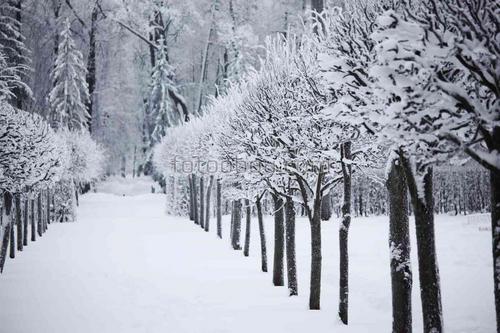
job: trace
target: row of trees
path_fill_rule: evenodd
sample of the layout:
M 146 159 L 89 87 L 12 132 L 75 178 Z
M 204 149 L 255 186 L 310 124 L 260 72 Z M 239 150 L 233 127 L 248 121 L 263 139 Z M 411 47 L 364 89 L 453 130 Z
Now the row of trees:
M 88 131 L 89 124 L 88 107 L 89 93 L 85 77 L 87 72 L 83 62 L 83 58 L 73 40 L 69 19 L 65 24 L 59 37 L 52 73 L 52 88 L 48 98 L 50 110 L 42 112 L 25 112 L 33 97 L 28 80 L 30 68 L 29 50 L 25 47 L 21 21 L 21 1 L 5 1 L 0 6 L 0 183 L 1 207 L 2 215 L 0 227 L 0 271 L 3 270 L 8 248 L 10 243 L 10 257 L 15 258 L 16 249 L 21 252 L 28 243 L 29 224 L 31 227 L 31 241 L 36 240 L 36 232 L 40 237 L 46 231 L 47 225 L 53 222 L 75 221 L 75 207 L 78 203 L 78 195 L 83 185 L 92 182 L 101 176 L 104 163 L 104 151 L 91 137 Z
M 190 189 L 187 199 L 191 218 L 209 231 L 211 188 L 216 183 L 217 231 L 220 227 L 222 184 L 233 200 L 230 238 L 234 249 L 240 249 L 242 206 L 253 200 L 258 208 L 264 192 L 271 193 L 275 206 L 275 226 L 273 282 L 282 286 L 285 255 L 290 296 L 297 293 L 294 238 L 295 202 L 304 208 L 311 228 L 311 250 L 310 309 L 319 309 L 321 292 L 321 211 L 323 198 L 337 185 L 341 184 L 342 200 L 339 240 L 340 253 L 339 318 L 344 324 L 348 324 L 348 234 L 352 213 L 352 173 L 374 174 L 386 164 L 385 180 L 390 221 L 390 242 L 394 332 L 411 332 L 411 290 L 412 280 L 408 218 L 410 204 L 415 219 L 421 299 L 425 332 L 443 332 L 443 324 L 439 277 L 434 237 L 434 218 L 435 210 L 433 178 L 433 167 L 464 159 L 473 159 L 490 173 L 495 300 L 498 314 L 500 309 L 499 224 L 499 153 L 498 75 L 496 64 L 498 57 L 498 6 L 492 2 L 477 0 L 455 0 L 446 2 L 425 0 L 403 6 L 389 1 L 367 3 L 355 1 L 341 8 L 330 6 L 320 13 L 313 13 L 313 22 L 299 37 L 291 34 L 270 39 L 266 45 L 267 53 L 259 71 L 251 72 L 224 94 L 213 99 L 200 118 L 168 131 L 155 152 L 155 163 L 167 178 L 189 174 L 188 181 L 173 183 Z
M 457 215 L 465 215 L 490 211 L 490 184 L 488 172 L 483 169 L 477 168 L 474 162 L 464 166 L 457 166 L 437 167 L 433 175 L 433 196 L 435 204 L 435 213 Z M 384 177 L 382 169 L 374 176 L 360 173 L 353 175 L 352 192 L 353 216 L 363 216 L 384 215 L 388 214 L 387 192 L 384 184 L 380 180 Z M 338 189 L 333 189 L 331 196 L 331 208 L 336 216 L 340 216 L 341 208 L 339 202 L 343 192 Z M 409 210 L 411 215 L 411 204 Z

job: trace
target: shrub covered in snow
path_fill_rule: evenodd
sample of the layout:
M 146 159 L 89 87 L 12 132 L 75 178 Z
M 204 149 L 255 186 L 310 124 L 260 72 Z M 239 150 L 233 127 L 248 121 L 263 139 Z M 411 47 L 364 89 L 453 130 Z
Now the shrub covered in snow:
M 16 110 L 6 103 L 0 101 L 0 148 L 0 190 L 15 193 L 35 190 L 39 187 L 51 186 L 62 177 L 67 164 L 65 157 L 64 143 L 43 119 L 38 115 Z

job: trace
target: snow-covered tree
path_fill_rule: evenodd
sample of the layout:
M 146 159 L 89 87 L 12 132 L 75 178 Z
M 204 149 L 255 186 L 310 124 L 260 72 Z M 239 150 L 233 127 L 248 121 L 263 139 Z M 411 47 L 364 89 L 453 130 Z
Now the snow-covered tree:
M 38 115 L 15 109 L 4 100 L 0 100 L 0 154 L 0 192 L 3 198 L 3 206 L 7 209 L 6 214 L 0 226 L 1 245 L 0 250 L 0 273 L 3 269 L 7 251 L 7 246 L 10 238 L 10 257 L 15 258 L 15 242 L 14 221 L 11 217 L 11 210 L 14 198 L 16 203 L 17 239 L 18 249 L 22 250 L 22 228 L 20 224 L 21 209 L 20 204 L 21 195 L 25 193 L 37 194 L 39 198 L 41 191 L 53 186 L 62 176 L 67 162 L 64 152 L 64 144 L 48 124 Z M 38 232 L 41 233 L 42 220 L 40 216 Z
M 87 103 L 89 96 L 86 78 L 87 71 L 83 60 L 83 56 L 76 46 L 72 36 L 70 20 L 66 18 L 60 37 L 60 42 L 54 68 L 51 75 L 53 84 L 53 87 L 49 95 L 49 101 L 51 109 L 50 121 L 57 128 L 67 128 L 71 130 L 80 130 L 86 128 L 89 118 L 87 107 Z
M 168 128 L 177 126 L 184 121 L 183 116 L 180 111 L 171 100 L 170 91 L 177 91 L 177 87 L 173 81 L 174 77 L 174 72 L 173 68 L 169 63 L 167 57 L 167 50 L 164 40 L 160 39 L 156 54 L 157 58 L 155 67 L 153 68 L 153 72 L 151 80 L 151 91 L 148 104 L 150 109 L 149 113 L 153 119 L 154 128 L 152 134 L 152 144 L 159 142 L 166 134 Z
M 19 72 L 20 71 L 19 66 L 15 65 L 14 67 L 10 66 L 4 53 L 0 46 L 0 99 L 8 100 L 15 97 L 15 91 L 20 87 L 24 87 L 27 91 L 29 88 L 24 84 Z
M 415 162 L 408 161 L 406 169 L 413 201 L 427 211 L 426 215 L 431 216 L 430 210 L 434 208 L 432 202 L 432 166 L 445 162 L 454 156 L 464 153 L 490 171 L 492 188 L 492 204 L 498 202 L 498 176 L 500 168 L 498 164 L 499 138 L 498 96 L 499 92 L 497 64 L 498 58 L 498 5 L 494 2 L 473 0 L 444 2 L 428 0 L 403 13 L 388 11 L 378 18 L 378 31 L 372 36 L 376 42 L 377 64 L 373 70 L 378 79 L 379 95 L 387 94 L 386 101 L 390 100 L 387 114 L 392 123 L 393 137 L 405 138 L 404 150 Z M 495 265 L 495 295 L 497 311 L 500 306 L 500 271 L 498 264 L 500 236 L 498 225 L 500 213 L 492 207 L 493 253 Z M 436 315 L 424 317 L 426 329 L 441 331 L 440 304 L 436 302 L 429 303 L 423 299 L 425 309 L 433 310 Z M 436 285 L 437 270 L 433 270 L 434 281 L 425 280 L 425 285 Z M 440 296 L 434 292 L 425 298 L 435 299 Z M 422 234 L 419 238 L 430 239 Z
M 64 157 L 64 146 L 50 127 L 40 116 L 17 110 L 2 101 L 0 105 L 0 137 L 2 149 L 0 153 L 0 190 L 15 193 L 34 189 L 38 186 L 47 186 L 58 180 L 61 176 L 66 164 Z
M 10 90 L 9 99 L 13 105 L 20 109 L 24 107 L 27 101 L 31 96 L 32 92 L 27 83 L 27 77 L 30 71 L 30 65 L 29 52 L 25 45 L 25 38 L 22 31 L 22 2 L 19 0 L 6 0 L 0 3 L 0 51 L 2 60 L 0 60 L 1 80 L 0 86 L 7 82 Z

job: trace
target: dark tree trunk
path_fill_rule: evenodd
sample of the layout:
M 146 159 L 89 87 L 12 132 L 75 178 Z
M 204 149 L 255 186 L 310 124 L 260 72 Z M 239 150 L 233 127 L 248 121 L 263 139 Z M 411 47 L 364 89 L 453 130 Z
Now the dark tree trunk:
M 13 219 L 12 216 L 9 222 L 11 226 L 10 227 L 10 234 L 9 239 L 10 249 L 9 254 L 10 258 L 15 259 L 16 249 L 15 229 L 14 225 L 16 221 L 14 217 Z M 12 201 L 12 196 L 11 199 Z
M 34 199 L 30 199 L 31 205 L 31 241 L 36 241 L 36 232 L 35 211 L 35 201 Z
M 50 198 L 51 198 L 50 194 L 50 190 L 51 189 L 47 188 L 46 209 L 46 229 L 49 223 L 50 224 L 51 217 L 50 212 L 50 202 L 51 202 Z
M 75 184 L 74 183 L 75 187 L 74 185 L 75 189 L 75 193 L 76 205 L 78 208 L 79 204 L 79 185 Z
M 321 218 L 323 221 L 327 221 L 330 220 L 332 214 L 331 203 L 331 194 L 329 193 L 325 195 L 324 195 L 322 199 L 321 210 Z
M 17 250 L 22 252 L 23 248 L 23 226 L 22 215 L 21 198 L 21 194 L 17 193 L 15 196 L 16 217 L 17 233 Z
M 304 203 L 304 209 L 305 209 L 310 223 L 311 235 L 311 264 L 309 308 L 312 310 L 320 310 L 321 282 L 322 257 L 321 244 L 321 206 L 322 194 L 321 188 L 324 177 L 324 172 L 320 171 L 317 175 L 316 186 L 314 193 L 314 197 L 310 199 L 306 186 L 302 177 L 298 176 L 296 177 Z M 311 210 L 309 204 L 312 200 L 313 206 Z
M 23 222 L 24 225 L 23 230 L 23 245 L 26 246 L 28 245 L 28 237 L 29 217 L 29 198 L 30 197 L 26 196 L 24 202 Z
M 217 210 L 217 236 L 222 239 L 222 209 L 221 204 L 222 206 L 221 189 L 221 180 L 217 178 L 216 191 L 216 196 L 217 204 L 216 202 L 217 207 L 216 212 Z
M 439 272 L 435 245 L 434 224 L 434 208 L 432 184 L 432 179 L 433 175 L 432 168 L 429 168 L 423 178 L 424 199 L 420 197 L 417 182 L 410 161 L 401 155 L 401 159 L 408 185 L 415 218 L 419 272 L 420 288 L 424 327 L 424 333 L 439 333 L 443 331 L 442 311 Z
M 194 201 L 193 197 L 194 197 L 193 193 L 194 189 L 193 186 L 192 175 L 189 175 L 188 177 L 189 191 L 189 219 L 192 221 L 194 221 Z
M 261 251 L 261 268 L 263 272 L 267 272 L 268 271 L 267 264 L 267 255 L 266 242 L 264 225 L 261 201 L 261 197 L 258 197 L 256 201 L 256 205 L 258 220 L 260 237 Z
M 389 218 L 390 232 L 389 237 L 391 277 L 392 287 L 392 312 L 393 316 L 392 333 L 412 333 L 412 327 L 411 300 L 412 282 L 412 274 L 410 258 L 410 243 L 409 228 L 408 207 L 407 184 L 403 168 L 398 160 L 393 160 L 386 183 L 389 199 Z
M 496 311 L 497 331 L 500 332 L 500 171 L 490 171 L 491 207 L 492 238 L 492 245 L 494 268 L 493 272 L 494 276 L 494 291 Z M 500 127 L 496 126 L 492 132 L 493 143 L 495 146 L 489 148 L 492 150 L 500 151 Z
M 240 238 L 241 234 L 241 223 L 242 218 L 241 213 L 242 207 L 241 200 L 235 200 L 234 203 L 234 219 L 232 229 L 232 246 L 234 250 L 241 250 Z
M 210 211 L 210 205 L 212 189 L 213 187 L 214 177 L 212 174 L 210 177 L 209 184 L 207 189 L 206 198 L 206 211 L 205 222 L 205 226 L 204 230 L 207 232 L 209 231 Z
M 321 281 L 322 258 L 321 243 L 321 214 L 320 210 L 321 206 L 321 196 L 319 196 L 314 200 L 312 219 L 310 222 L 311 226 L 311 268 L 310 293 L 309 306 L 311 310 L 320 310 Z
M 199 213 L 200 221 L 200 225 L 203 230 L 204 227 L 204 219 L 205 209 L 204 211 L 205 205 L 205 197 L 204 178 L 202 175 L 200 178 L 200 215 Z
M 42 235 L 42 200 L 41 193 L 38 193 L 37 200 L 37 231 L 39 236 L 41 237 Z
M 351 175 L 352 172 L 350 163 L 345 163 L 344 160 L 351 160 L 351 142 L 347 142 L 342 145 L 342 160 L 343 190 L 344 201 L 342 207 L 342 219 L 339 231 L 339 247 L 340 259 L 339 264 L 340 268 L 339 291 L 339 310 L 338 312 L 341 322 L 346 325 L 348 324 L 348 296 L 349 292 L 348 283 L 348 235 L 351 218 L 351 190 L 352 192 Z
M 231 245 L 233 242 L 234 221 L 235 211 L 235 203 L 234 199 L 231 203 L 231 212 L 230 229 L 230 237 Z
M 194 174 L 192 174 L 193 190 L 193 202 L 194 218 L 194 222 L 195 224 L 199 224 L 199 216 L 198 209 L 197 186 L 196 175 Z
M 246 200 L 245 198 L 246 221 L 245 242 L 244 246 L 244 250 L 243 252 L 244 256 L 248 257 L 249 255 L 250 244 L 251 230 L 251 211 L 250 202 L 247 198 Z
M 99 12 L 99 8 L 97 3 L 95 3 L 92 11 L 91 18 L 91 23 L 89 35 L 89 53 L 87 65 L 87 73 L 86 80 L 88 87 L 89 96 L 89 100 L 87 101 L 86 106 L 90 116 L 90 119 L 88 119 L 88 129 L 91 134 L 93 130 L 92 125 L 92 119 L 94 116 L 93 101 L 94 93 L 96 85 L 96 45 L 97 25 L 97 21 Z
M 283 286 L 284 284 L 284 224 L 283 203 L 283 199 L 276 194 L 272 194 L 273 199 L 274 203 L 274 227 L 275 231 L 274 240 L 274 251 L 273 274 L 273 284 L 276 286 Z
M 285 210 L 286 220 L 285 218 L 286 224 L 285 232 L 286 234 L 286 250 L 287 272 L 289 295 L 292 296 L 298 295 L 298 288 L 296 266 L 296 257 L 295 234 L 295 220 L 296 214 L 293 200 L 289 195 L 286 199 Z
M 9 240 L 11 233 L 11 229 L 13 228 L 12 223 L 11 215 L 12 205 L 12 195 L 6 191 L 3 195 L 4 205 L 5 216 L 4 217 L 5 225 L 3 237 L 0 252 L 0 273 L 2 273 L 7 255 L 7 251 L 9 246 Z M 15 241 L 12 238 L 11 242 Z

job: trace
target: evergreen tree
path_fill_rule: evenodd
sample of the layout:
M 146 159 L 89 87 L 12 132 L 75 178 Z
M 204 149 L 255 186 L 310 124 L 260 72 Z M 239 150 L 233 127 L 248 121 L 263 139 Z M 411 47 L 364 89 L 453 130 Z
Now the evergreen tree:
M 24 44 L 25 38 L 22 33 L 21 10 L 21 0 L 6 0 L 0 2 L 0 89 L 0 93 L 3 97 L 7 96 L 12 105 L 18 108 L 22 108 L 25 102 L 32 94 L 31 90 L 25 82 L 25 79 L 30 70 L 30 60 L 27 56 L 29 53 Z
M 67 128 L 71 130 L 79 130 L 84 128 L 88 125 L 89 114 L 86 104 L 89 98 L 89 94 L 86 79 L 87 71 L 83 61 L 83 57 L 80 51 L 76 48 L 75 43 L 72 37 L 70 21 L 66 19 L 60 38 L 59 50 L 52 73 L 52 77 L 53 87 L 49 95 L 49 101 L 51 108 L 51 123 L 57 128 Z
M 158 49 L 156 53 L 157 57 L 152 76 L 151 91 L 149 102 L 150 113 L 154 120 L 154 127 L 152 135 L 152 144 L 160 141 L 165 136 L 167 128 L 179 125 L 182 120 L 182 116 L 172 102 L 169 93 L 171 91 L 177 91 L 177 88 L 173 80 L 174 76 L 174 72 L 173 67 L 169 64 L 167 56 L 167 49 L 164 40 L 160 38 Z

